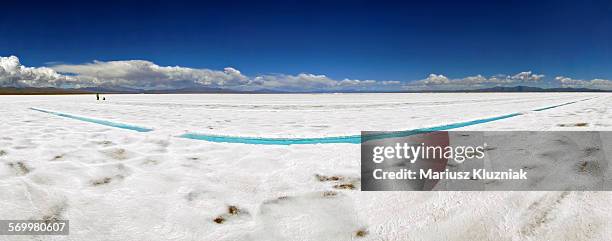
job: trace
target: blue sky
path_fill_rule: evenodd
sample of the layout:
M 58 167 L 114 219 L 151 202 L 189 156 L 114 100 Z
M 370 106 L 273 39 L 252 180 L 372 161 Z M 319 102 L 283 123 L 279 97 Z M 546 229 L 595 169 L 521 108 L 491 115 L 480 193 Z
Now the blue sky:
M 296 76 L 301 73 L 324 76 L 334 80 L 416 81 L 426 79 L 430 74 L 443 75 L 450 80 L 480 75 L 487 78 L 499 74 L 510 76 L 526 71 L 544 75 L 549 81 L 559 76 L 588 81 L 594 79 L 612 79 L 612 1 L 451 1 L 413 2 L 338 1 L 218 2 L 184 2 L 178 1 L 125 3 L 117 1 L 71 3 L 67 2 L 26 3 L 15 1 L 3 3 L 3 13 L 0 17 L 0 56 L 18 56 L 21 65 L 34 67 L 64 65 L 80 65 L 94 61 L 145 60 L 160 66 L 172 66 L 223 71 L 225 67 L 232 67 L 251 79 L 264 75 L 287 75 Z M 76 75 L 84 74 L 79 70 Z

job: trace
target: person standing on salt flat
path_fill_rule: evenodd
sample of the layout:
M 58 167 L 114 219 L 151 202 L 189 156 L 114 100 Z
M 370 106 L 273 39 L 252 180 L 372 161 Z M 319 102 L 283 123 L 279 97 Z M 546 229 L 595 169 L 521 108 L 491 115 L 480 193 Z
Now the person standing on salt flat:
M 96 93 L 96 100 L 99 100 L 100 99 L 99 94 L 100 93 Z

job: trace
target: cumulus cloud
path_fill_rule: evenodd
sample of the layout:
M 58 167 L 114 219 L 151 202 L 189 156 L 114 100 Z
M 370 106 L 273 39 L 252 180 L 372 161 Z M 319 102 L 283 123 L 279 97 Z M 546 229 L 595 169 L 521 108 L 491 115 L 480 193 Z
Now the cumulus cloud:
M 480 87 L 487 85 L 503 85 L 508 84 L 531 83 L 536 83 L 544 79 L 544 75 L 540 74 L 535 74 L 529 70 L 524 72 L 521 72 L 514 75 L 495 75 L 488 78 L 481 75 L 470 76 L 457 79 L 450 79 L 443 75 L 434 74 L 430 74 L 427 78 L 409 83 L 404 87 L 410 88 L 414 88 L 435 89 L 433 88 L 442 89 L 469 88 Z
M 558 76 L 554 78 L 557 81 L 564 87 L 581 87 L 588 88 L 609 89 L 607 90 L 612 89 L 612 80 L 601 79 L 583 80 L 577 79 L 573 79 L 569 77 L 559 76 Z
M 535 82 L 540 80 L 545 76 L 541 74 L 534 74 L 530 71 L 524 71 L 526 72 L 521 72 L 515 75 L 510 77 L 509 79 L 514 80 L 527 82 L 531 81 Z
M 450 82 L 450 81 L 446 76 L 442 75 L 430 74 L 427 78 L 421 81 L 422 84 L 429 85 L 434 85 L 449 84 Z
M 19 87 L 54 87 L 73 86 L 74 84 L 78 84 L 78 80 L 70 76 L 61 75 L 51 68 L 43 67 L 33 68 L 35 67 L 27 67 L 22 65 L 18 57 L 14 56 L 10 56 L 8 57 L 0 57 L 0 86 Z
M 386 81 L 364 80 L 345 79 L 341 80 L 335 80 L 324 75 L 319 75 L 303 73 L 296 75 L 287 75 L 283 74 L 271 75 L 262 75 L 254 78 L 251 84 L 264 88 L 273 89 L 300 90 L 336 90 L 346 88 L 353 88 L 370 87 L 392 85 L 399 85 L 400 81 Z
M 337 81 L 331 79 L 324 75 L 305 74 L 303 73 L 296 75 L 286 75 L 282 74 L 274 75 L 266 75 L 258 76 L 253 79 L 253 84 L 269 88 L 292 87 L 302 87 L 308 89 L 312 89 L 329 87 L 337 85 Z
M 122 86 L 125 87 L 151 89 L 166 89 L 191 87 L 199 85 L 220 87 L 247 84 L 250 80 L 234 68 L 228 67 L 222 71 L 205 69 L 198 69 L 175 66 L 160 66 L 149 61 L 139 60 L 130 60 L 126 61 L 95 61 L 91 63 L 75 65 L 59 65 L 51 66 L 52 69 L 64 73 L 69 73 L 74 75 L 85 84 L 96 85 Z

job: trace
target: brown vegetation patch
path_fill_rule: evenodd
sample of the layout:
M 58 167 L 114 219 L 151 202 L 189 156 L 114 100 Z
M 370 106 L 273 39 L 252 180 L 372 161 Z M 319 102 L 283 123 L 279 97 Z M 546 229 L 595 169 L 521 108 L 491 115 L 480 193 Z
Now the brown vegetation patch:
M 231 215 L 235 215 L 239 214 L 241 210 L 239 209 L 238 208 L 238 207 L 231 205 L 228 208 L 228 213 Z
M 214 219 L 213 220 L 215 223 L 220 224 L 224 223 L 229 217 L 238 215 L 242 213 L 247 213 L 248 215 L 248 212 L 242 210 L 236 206 L 234 205 L 230 205 L 227 210 L 227 214 L 224 214 L 220 215 Z
M 221 216 L 218 217 L 212 220 L 216 223 L 219 224 L 221 224 L 225 222 L 225 218 L 224 218 Z
M 343 180 L 343 177 L 339 176 L 327 176 L 323 175 L 315 174 L 315 176 L 318 180 L 322 182 L 329 181 L 338 181 Z
M 358 237 L 364 237 L 368 234 L 367 230 L 363 229 L 360 229 L 356 231 L 355 236 Z
M 346 183 L 342 184 L 334 185 L 333 187 L 337 189 L 346 189 L 351 190 L 355 189 L 355 185 L 351 183 Z
M 104 178 L 96 180 L 94 180 L 92 181 L 92 185 L 95 186 L 104 185 L 110 183 L 112 180 L 112 178 L 108 177 L 104 177 Z
M 14 169 L 18 175 L 23 175 L 28 174 L 31 170 L 22 162 L 11 162 L 7 164 L 9 165 L 8 166 Z
M 595 175 L 597 175 L 601 174 L 603 169 L 598 161 L 594 160 L 589 161 L 587 160 L 582 160 L 578 165 L 579 172 L 588 173 Z

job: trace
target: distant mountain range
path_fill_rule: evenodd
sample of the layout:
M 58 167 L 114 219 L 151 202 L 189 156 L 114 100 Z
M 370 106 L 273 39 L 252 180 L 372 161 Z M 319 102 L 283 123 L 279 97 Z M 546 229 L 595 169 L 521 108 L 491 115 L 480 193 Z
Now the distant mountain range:
M 30 88 L 32 87 L 24 88 L 4 87 L 0 87 L 0 95 L 43 95 L 66 94 L 90 94 L 91 92 L 75 89 L 50 88 Z
M 147 90 L 119 87 L 98 87 L 76 88 L 69 89 L 61 88 L 40 88 L 28 87 L 24 88 L 6 87 L 0 87 L 0 95 L 43 95 L 66 94 L 91 94 L 95 93 L 110 94 L 182 94 L 213 93 L 222 94 L 259 94 L 266 93 L 270 94 L 277 93 L 336 93 L 339 91 L 323 91 L 301 92 L 287 92 L 272 90 L 241 91 L 217 88 L 201 87 L 165 90 Z M 497 86 L 497 87 L 469 90 L 436 90 L 408 91 L 342 91 L 342 93 L 467 93 L 508 92 L 612 92 L 608 90 L 581 88 L 545 88 L 525 86 L 505 87 Z
M 478 89 L 454 90 L 425 90 L 403 91 L 347 91 L 344 93 L 480 93 L 513 92 L 612 92 L 612 90 L 591 89 L 585 88 L 545 88 L 525 86 L 504 87 L 500 86 Z
M 454 91 L 457 92 L 612 92 L 612 91 L 601 90 L 599 89 L 577 88 L 544 88 L 525 86 L 505 87 L 498 86 L 494 87 L 481 89 L 472 90 Z

